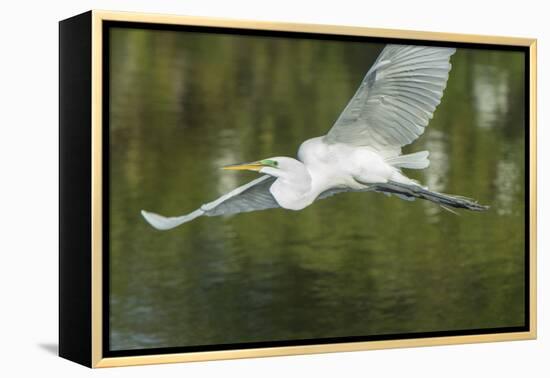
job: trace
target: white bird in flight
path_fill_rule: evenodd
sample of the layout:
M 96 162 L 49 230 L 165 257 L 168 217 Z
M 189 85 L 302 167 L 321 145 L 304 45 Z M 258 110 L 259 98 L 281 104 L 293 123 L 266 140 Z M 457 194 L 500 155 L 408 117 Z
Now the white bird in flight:
M 455 52 L 455 48 L 450 48 L 404 45 L 387 45 L 383 50 L 364 78 L 355 94 L 327 134 L 307 140 L 299 147 L 297 159 L 289 157 L 273 157 L 248 163 L 225 166 L 225 170 L 249 170 L 259 172 L 262 176 L 232 191 L 186 215 L 169 217 L 142 210 L 143 217 L 156 229 L 168 230 L 201 216 L 227 215 L 279 207 L 291 210 L 302 210 L 317 200 L 342 192 L 357 191 L 376 191 L 408 200 L 419 198 L 431 201 L 447 209 L 451 207 L 479 211 L 489 208 L 467 198 L 430 191 L 405 175 L 401 169 L 423 169 L 429 167 L 428 150 L 402 155 L 401 148 L 415 141 L 424 131 L 442 97 L 451 67 L 450 58 Z

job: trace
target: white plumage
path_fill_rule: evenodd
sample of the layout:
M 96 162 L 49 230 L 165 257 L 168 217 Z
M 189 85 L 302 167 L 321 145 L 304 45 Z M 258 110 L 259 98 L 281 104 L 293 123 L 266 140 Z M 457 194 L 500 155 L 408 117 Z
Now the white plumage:
M 429 200 L 445 207 L 465 208 L 471 210 L 484 210 L 488 208 L 466 198 L 428 191 L 404 175 L 400 169 L 423 169 L 429 167 L 428 150 L 402 156 L 401 148 L 417 139 L 424 131 L 442 97 L 451 67 L 450 58 L 456 49 L 439 47 L 387 45 L 364 78 L 356 92 L 327 135 L 306 140 L 299 148 L 297 158 L 275 157 L 250 163 L 229 166 L 224 169 L 257 171 L 265 175 L 240 187 L 186 215 L 175 217 L 166 217 L 142 210 L 142 216 L 154 227 L 160 230 L 170 229 L 201 216 L 213 216 L 253 211 L 279 207 L 291 210 L 301 210 L 316 201 L 345 191 L 375 191 L 396 195 L 400 198 L 410 200 L 418 198 Z

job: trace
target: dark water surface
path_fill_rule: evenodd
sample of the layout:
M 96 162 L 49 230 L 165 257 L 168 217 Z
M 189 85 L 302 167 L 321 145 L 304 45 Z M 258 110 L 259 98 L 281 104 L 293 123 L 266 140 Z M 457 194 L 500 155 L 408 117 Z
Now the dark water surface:
M 427 170 L 408 173 L 434 190 L 470 196 L 491 207 L 489 212 L 452 214 L 427 201 L 408 202 L 374 193 L 343 194 L 320 202 L 298 213 L 278 209 L 227 217 L 200 218 L 171 231 L 159 232 L 147 225 L 139 213 L 142 208 L 168 215 L 181 215 L 256 177 L 255 173 L 220 171 L 222 165 L 281 155 L 294 156 L 301 141 L 326 133 L 354 92 L 383 45 L 361 43 L 200 34 L 114 28 L 111 33 L 110 142 L 111 175 L 110 210 L 110 345 L 112 350 L 216 344 L 519 326 L 524 325 L 524 243 L 525 171 L 524 68 L 523 55 L 517 52 L 459 49 L 452 59 L 453 67 L 443 100 L 425 134 L 405 151 L 430 150 L 431 165 Z

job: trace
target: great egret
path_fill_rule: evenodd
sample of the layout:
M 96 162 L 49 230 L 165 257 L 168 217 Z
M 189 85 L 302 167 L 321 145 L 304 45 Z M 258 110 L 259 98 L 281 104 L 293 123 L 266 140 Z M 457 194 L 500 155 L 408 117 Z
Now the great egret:
M 232 191 L 188 214 L 174 217 L 166 217 L 142 210 L 143 217 L 156 229 L 168 230 L 201 216 L 227 215 L 279 207 L 291 210 L 300 210 L 310 205 L 316 200 L 347 191 L 376 191 L 408 200 L 419 198 L 431 201 L 446 208 L 451 207 L 480 211 L 488 208 L 468 198 L 443 194 L 431 191 L 404 175 L 400 169 L 423 169 L 429 166 L 429 151 L 424 151 L 401 155 L 401 148 L 417 139 L 424 131 L 442 97 L 451 67 L 450 58 L 455 52 L 455 48 L 399 45 L 387 45 L 367 73 L 355 94 L 330 130 L 327 135 L 307 140 L 300 145 L 296 159 L 289 157 L 273 157 L 253 162 L 222 167 L 227 170 L 248 170 L 260 172 L 262 176 Z

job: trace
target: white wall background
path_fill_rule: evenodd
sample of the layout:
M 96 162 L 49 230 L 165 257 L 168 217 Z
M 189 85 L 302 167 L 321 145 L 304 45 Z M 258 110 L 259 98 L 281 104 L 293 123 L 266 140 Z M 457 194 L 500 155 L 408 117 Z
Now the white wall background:
M 295 0 L 247 1 L 243 0 L 116 1 L 100 0 L 56 2 L 19 0 L 3 2 L 0 38 L 1 42 L 0 71 L 0 274 L 0 375 L 7 377 L 44 375 L 78 377 L 94 374 L 101 377 L 122 376 L 134 377 L 163 376 L 259 376 L 268 377 L 316 375 L 321 376 L 359 376 L 466 377 L 494 376 L 503 377 L 548 377 L 550 373 L 550 349 L 547 302 L 549 281 L 547 250 L 549 245 L 550 210 L 547 193 L 550 189 L 547 165 L 550 158 L 548 120 L 550 56 L 549 13 L 543 0 L 501 1 L 460 0 L 450 1 L 407 0 L 310 2 Z M 110 369 L 94 372 L 54 356 L 57 340 L 57 218 L 57 161 L 58 21 L 92 8 L 310 23 L 321 23 L 449 32 L 534 37 L 539 38 L 539 134 L 538 138 L 539 150 L 539 340 L 532 341 L 360 352 Z

